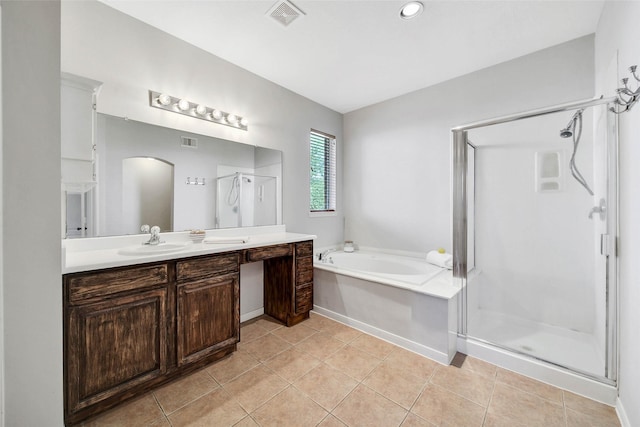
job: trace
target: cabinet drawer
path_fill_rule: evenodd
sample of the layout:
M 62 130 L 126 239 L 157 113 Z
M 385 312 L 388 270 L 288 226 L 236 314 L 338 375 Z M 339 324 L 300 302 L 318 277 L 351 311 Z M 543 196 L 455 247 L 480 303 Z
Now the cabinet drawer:
M 295 306 L 295 312 L 298 314 L 309 311 L 313 308 L 313 283 L 307 283 L 303 285 L 296 286 Z
M 185 280 L 228 272 L 235 272 L 239 271 L 239 252 L 235 252 L 224 254 L 186 260 L 176 262 L 177 280 Z
M 278 245 L 269 246 L 261 248 L 254 248 L 246 250 L 246 258 L 247 262 L 259 261 L 271 258 L 286 256 L 292 256 L 292 248 L 290 244 L 282 244 Z
M 65 282 L 68 288 L 68 297 L 71 304 L 122 292 L 130 291 L 152 286 L 166 284 L 168 281 L 168 267 L 166 263 L 161 265 L 141 266 L 130 268 L 110 270 L 102 272 L 84 273 L 69 275 L 65 275 Z
M 314 281 L 313 280 L 313 257 L 305 257 L 303 258 L 296 258 L 296 284 L 302 284 Z
M 313 252 L 313 244 L 312 240 L 307 242 L 297 243 L 296 246 L 296 256 L 301 257 L 312 256 Z

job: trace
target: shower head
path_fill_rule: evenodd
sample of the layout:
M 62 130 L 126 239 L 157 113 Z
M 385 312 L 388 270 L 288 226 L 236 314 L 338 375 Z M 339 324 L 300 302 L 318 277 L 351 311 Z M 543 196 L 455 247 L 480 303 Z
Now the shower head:
M 583 109 L 580 109 L 574 114 L 568 123 L 566 127 L 560 130 L 560 137 L 564 138 L 568 138 L 573 136 L 573 131 L 576 121 L 579 117 L 582 117 Z
M 565 128 L 560 131 L 560 137 L 564 138 L 568 138 L 572 136 L 573 134 L 573 133 L 570 128 Z

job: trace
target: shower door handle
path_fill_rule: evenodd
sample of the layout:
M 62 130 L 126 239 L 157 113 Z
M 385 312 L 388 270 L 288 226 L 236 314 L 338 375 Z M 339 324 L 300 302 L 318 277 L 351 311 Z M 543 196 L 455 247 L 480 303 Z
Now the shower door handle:
M 612 241 L 611 236 L 607 234 L 601 234 L 600 245 L 601 254 L 605 256 L 613 255 L 612 254 L 614 248 L 614 245 Z

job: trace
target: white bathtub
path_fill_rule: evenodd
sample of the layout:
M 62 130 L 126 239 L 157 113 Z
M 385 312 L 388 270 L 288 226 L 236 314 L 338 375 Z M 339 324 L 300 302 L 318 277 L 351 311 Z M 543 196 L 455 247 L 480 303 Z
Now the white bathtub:
M 374 250 L 363 250 L 352 253 L 336 252 L 330 253 L 325 262 L 314 261 L 314 311 L 446 364 L 450 362 L 456 352 L 457 320 L 457 297 L 459 289 L 453 285 L 451 271 L 428 264 L 423 258 L 396 255 Z

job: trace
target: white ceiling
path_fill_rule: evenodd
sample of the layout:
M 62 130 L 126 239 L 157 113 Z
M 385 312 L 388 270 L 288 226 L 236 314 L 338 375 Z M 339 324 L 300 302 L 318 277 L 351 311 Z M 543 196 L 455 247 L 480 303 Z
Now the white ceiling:
M 211 53 L 336 111 L 344 113 L 385 100 L 595 32 L 604 1 L 513 0 L 503 1 L 442 1 L 424 0 L 424 13 L 413 20 L 401 20 L 397 14 L 404 1 L 369 1 L 291 0 L 305 15 L 285 27 L 266 14 L 277 0 L 100 0 L 108 5 L 201 48 Z

